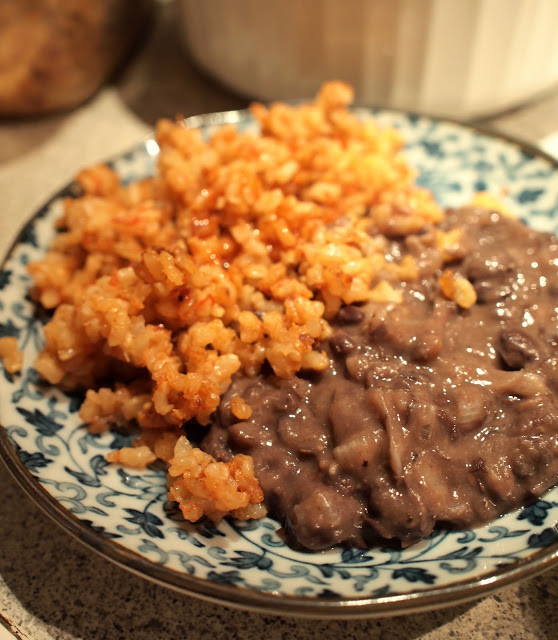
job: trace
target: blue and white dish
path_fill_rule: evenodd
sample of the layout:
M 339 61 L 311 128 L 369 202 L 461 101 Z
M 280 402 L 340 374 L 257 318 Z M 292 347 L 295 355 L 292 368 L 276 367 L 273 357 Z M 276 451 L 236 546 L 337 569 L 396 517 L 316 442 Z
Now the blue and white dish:
M 216 602 L 265 612 L 320 617 L 359 617 L 397 614 L 447 605 L 475 598 L 549 567 L 558 557 L 558 487 L 549 491 L 535 503 L 477 529 L 454 532 L 440 531 L 406 550 L 383 546 L 367 549 L 338 549 L 317 553 L 304 553 L 288 548 L 276 532 L 278 525 L 274 520 L 191 525 L 181 520 L 175 506 L 167 501 L 164 470 L 154 467 L 140 472 L 106 464 L 106 453 L 127 443 L 128 438 L 116 433 L 92 435 L 80 421 L 77 413 L 81 399 L 41 383 L 32 365 L 42 343 L 43 313 L 38 313 L 28 296 L 30 281 L 25 264 L 43 256 L 54 236 L 54 222 L 61 211 L 61 198 L 72 194 L 72 185 L 44 206 L 24 228 L 0 271 L 0 336 L 14 335 L 24 352 L 25 364 L 21 374 L 11 375 L 0 369 L 0 453 L 15 476 L 35 501 L 71 533 L 109 559 L 161 584 Z M 507 207 L 539 230 L 558 231 L 558 163 L 536 149 L 458 124 L 397 112 L 379 110 L 372 112 L 382 123 L 399 127 L 407 141 L 406 154 L 419 172 L 418 183 L 432 190 L 443 207 L 467 204 L 477 190 L 486 190 L 501 197 Z M 152 140 L 111 162 L 126 182 L 152 173 L 158 148 Z M 245 111 L 194 117 L 187 122 L 208 132 L 228 121 L 244 128 L 255 126 Z M 372 111 L 357 109 L 366 118 Z

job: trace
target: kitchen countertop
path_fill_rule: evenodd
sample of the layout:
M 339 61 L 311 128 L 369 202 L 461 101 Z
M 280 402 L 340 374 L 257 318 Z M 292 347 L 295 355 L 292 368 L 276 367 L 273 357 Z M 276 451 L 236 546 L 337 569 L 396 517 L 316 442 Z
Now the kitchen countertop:
M 22 638 L 72 640 L 129 640 L 214 637 L 219 638 L 298 638 L 305 640 L 343 637 L 356 640 L 372 638 L 400 639 L 484 638 L 549 639 L 558 637 L 558 568 L 473 603 L 400 618 L 351 621 L 328 621 L 273 617 L 229 609 L 184 596 L 140 578 L 116 566 L 82 546 L 43 514 L 12 479 L 5 467 L 0 462 L 0 640 L 4 640 L 3 619 L 17 625 Z M 70 179 L 81 166 L 105 159 L 129 148 L 148 134 L 158 117 L 184 115 L 246 107 L 248 100 L 231 93 L 197 71 L 180 48 L 174 28 L 172 2 L 159 3 L 150 31 L 125 68 L 88 103 L 71 112 L 37 119 L 0 121 L 0 192 L 3 198 L 0 219 L 0 254 L 5 253 L 22 223 L 53 193 Z M 506 134 L 522 138 L 535 145 L 555 132 L 558 126 L 558 91 L 554 91 L 531 103 L 484 122 Z

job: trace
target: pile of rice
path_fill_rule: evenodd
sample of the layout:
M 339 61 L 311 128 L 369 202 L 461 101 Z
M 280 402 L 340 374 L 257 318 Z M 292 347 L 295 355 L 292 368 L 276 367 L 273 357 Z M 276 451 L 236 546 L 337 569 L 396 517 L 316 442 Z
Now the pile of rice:
M 156 176 L 123 187 L 112 169 L 100 165 L 83 171 L 76 178 L 85 195 L 67 200 L 56 241 L 44 259 L 28 266 L 35 283 L 34 296 L 45 307 L 56 311 L 45 329 L 46 344 L 34 367 L 47 380 L 66 389 L 87 388 L 80 414 L 94 432 L 135 424 L 142 429 L 137 445 L 111 454 L 109 460 L 141 468 L 159 458 L 169 464 L 169 497 L 178 501 L 186 519 L 194 521 L 205 515 L 216 521 L 228 513 L 240 518 L 260 517 L 266 513 L 250 456 L 236 455 L 229 463 L 218 462 L 189 443 L 182 428 L 190 419 L 206 426 L 235 375 L 256 376 L 265 364 L 277 377 L 288 378 L 303 370 L 323 370 L 330 364 L 319 343 L 331 334 L 330 320 L 343 305 L 373 300 L 399 303 L 402 297 L 399 283 L 417 278 L 418 267 L 410 254 L 396 260 L 387 257 L 390 238 L 420 232 L 425 226 L 442 222 L 443 214 L 428 192 L 414 185 L 415 175 L 401 153 L 402 139 L 394 129 L 382 129 L 374 120 L 361 121 L 347 108 L 354 96 L 351 87 L 341 83 L 325 84 L 313 102 L 299 106 L 254 104 L 250 109 L 261 130 L 259 134 L 243 133 L 225 125 L 206 141 L 199 130 L 166 120 L 159 122 L 156 135 L 160 150 Z M 454 282 L 446 276 L 443 291 L 464 306 L 472 305 L 470 282 Z M 434 249 L 449 262 L 458 232 L 436 231 Z M 238 419 L 249 419 L 252 409 L 241 396 L 234 397 L 231 410 Z

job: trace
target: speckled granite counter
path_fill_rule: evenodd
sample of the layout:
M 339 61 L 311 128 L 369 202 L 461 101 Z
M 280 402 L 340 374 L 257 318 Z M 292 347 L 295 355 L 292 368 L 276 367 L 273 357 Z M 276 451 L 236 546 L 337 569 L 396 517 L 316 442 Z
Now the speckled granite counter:
M 406 639 L 479 638 L 550 639 L 558 637 L 558 568 L 474 603 L 402 618 L 347 622 L 277 618 L 232 610 L 186 597 L 130 574 L 89 551 L 54 524 L 24 494 L 0 462 L 0 616 L 18 625 L 23 636 L 34 640 L 121 639 L 222 638 L 343 638 L 360 640 L 366 638 Z M 182 54 L 173 31 L 172 4 L 164 3 L 146 42 L 119 77 L 87 104 L 71 113 L 36 120 L 0 122 L 0 190 L 3 208 L 0 217 L 0 253 L 5 252 L 22 222 L 81 166 L 124 151 L 147 134 L 157 117 L 244 107 L 247 101 L 232 95 L 197 73 Z M 491 122 L 506 133 L 525 138 L 533 144 L 558 128 L 558 92 L 528 106 L 503 115 Z M 0 623 L 0 640 L 5 637 Z

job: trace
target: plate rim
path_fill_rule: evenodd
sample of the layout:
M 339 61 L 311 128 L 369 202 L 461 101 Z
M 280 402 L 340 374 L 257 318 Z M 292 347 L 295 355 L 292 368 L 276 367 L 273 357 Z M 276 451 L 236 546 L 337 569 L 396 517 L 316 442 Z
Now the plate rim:
M 514 563 L 478 576 L 458 581 L 449 585 L 413 591 L 395 595 L 351 597 L 305 597 L 259 591 L 239 585 L 224 584 L 195 576 L 158 564 L 144 556 L 95 531 L 52 496 L 19 458 L 4 426 L 0 422 L 0 457 L 16 482 L 40 509 L 63 529 L 89 549 L 124 569 L 167 588 L 213 603 L 263 614 L 329 619 L 350 619 L 392 616 L 422 612 L 465 603 L 488 595 L 507 586 L 536 576 L 551 568 L 558 560 L 558 540 Z M 490 126 L 400 109 L 357 104 L 350 109 L 367 111 L 375 117 L 382 114 L 421 118 L 431 122 L 455 126 L 513 145 L 530 156 L 542 158 L 558 173 L 558 159 L 537 146 L 516 136 L 509 135 Z M 29 228 L 57 199 L 76 196 L 76 181 L 72 180 L 59 189 L 22 224 L 14 239 L 0 261 L 1 271 Z M 206 127 L 242 123 L 252 119 L 249 109 L 237 109 L 189 116 L 181 121 L 188 127 Z M 139 153 L 150 153 L 146 145 L 155 138 L 152 132 L 126 151 L 114 154 L 101 162 L 112 164 L 128 155 Z
M 350 598 L 308 598 L 257 591 L 242 586 L 219 583 L 187 574 L 151 561 L 145 557 L 96 532 L 57 501 L 40 483 L 19 459 L 6 431 L 3 427 L 0 431 L 0 456 L 16 482 L 40 509 L 64 530 L 89 549 L 124 569 L 167 588 L 213 603 L 258 613 L 310 618 L 344 619 L 371 618 L 412 614 L 461 604 L 484 597 L 507 586 L 538 575 L 551 568 L 558 559 L 558 541 L 514 563 L 487 573 L 480 577 L 459 581 L 447 586 L 432 588 L 390 596 L 375 597 L 369 596 Z

